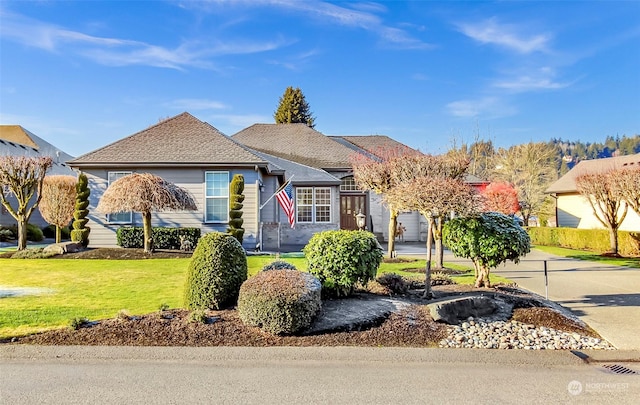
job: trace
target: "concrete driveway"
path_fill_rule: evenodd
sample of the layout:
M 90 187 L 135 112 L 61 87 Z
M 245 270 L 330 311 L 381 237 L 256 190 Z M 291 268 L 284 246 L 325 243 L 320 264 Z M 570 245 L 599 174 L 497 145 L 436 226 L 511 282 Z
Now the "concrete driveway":
M 546 293 L 544 271 L 544 262 L 547 261 L 548 287 L 548 298 L 568 309 L 593 328 L 604 338 L 619 349 L 640 350 L 640 269 L 614 266 L 606 266 L 600 263 L 571 259 L 553 255 L 537 250 L 533 250 L 517 264 L 509 262 L 491 272 L 511 279 L 521 287 L 544 297 Z M 400 256 L 426 257 L 426 248 L 424 244 L 410 243 L 396 243 L 396 250 Z M 472 264 L 466 259 L 455 258 L 449 251 L 445 251 L 445 262 Z

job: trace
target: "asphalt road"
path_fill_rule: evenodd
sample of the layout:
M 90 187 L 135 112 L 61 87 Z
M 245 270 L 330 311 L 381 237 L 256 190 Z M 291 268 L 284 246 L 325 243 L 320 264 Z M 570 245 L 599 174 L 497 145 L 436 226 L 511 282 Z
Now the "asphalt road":
M 640 397 L 640 375 L 618 375 L 605 372 L 601 364 L 587 364 L 569 352 L 539 352 L 521 351 L 363 348 L 180 348 L 64 347 L 10 346 L 0 346 L 0 404 L 36 404 L 99 403 L 103 404 L 144 403 L 283 404 L 287 403 L 326 404 L 522 403 L 632 403 Z M 639 371 L 637 363 L 617 363 Z

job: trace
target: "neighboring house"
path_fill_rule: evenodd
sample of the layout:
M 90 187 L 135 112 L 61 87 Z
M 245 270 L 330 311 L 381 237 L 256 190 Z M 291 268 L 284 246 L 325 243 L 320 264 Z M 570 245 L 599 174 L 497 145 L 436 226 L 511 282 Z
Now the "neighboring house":
M 599 173 L 630 166 L 640 166 L 640 154 L 631 155 L 608 158 L 581 161 L 568 172 L 549 187 L 546 191 L 554 196 L 556 201 L 556 219 L 558 227 L 567 227 L 584 229 L 605 228 L 595 216 L 592 208 L 588 201 L 577 191 L 576 180 L 581 175 L 593 173 Z M 640 231 L 640 217 L 630 208 L 619 230 Z
M 18 125 L 0 125 L 0 156 L 28 156 L 32 157 L 43 156 L 50 156 L 53 160 L 53 164 L 46 175 L 69 175 L 76 176 L 76 174 L 65 162 L 73 158 L 72 156 L 66 153 L 39 137 L 29 131 Z M 16 224 L 15 220 L 7 211 L 4 207 L 0 207 L 0 226 L 12 226 Z M 32 215 L 29 222 L 38 226 L 43 227 L 48 225 L 37 209 Z M 16 207 L 14 199 L 11 206 Z

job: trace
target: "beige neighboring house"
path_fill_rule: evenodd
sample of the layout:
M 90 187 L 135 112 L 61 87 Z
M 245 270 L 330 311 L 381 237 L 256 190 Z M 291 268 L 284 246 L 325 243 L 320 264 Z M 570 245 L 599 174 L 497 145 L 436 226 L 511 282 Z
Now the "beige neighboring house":
M 73 157 L 19 125 L 0 125 L 0 156 L 28 156 L 32 157 L 45 156 L 50 156 L 53 160 L 53 164 L 46 175 L 67 175 L 76 176 L 76 173 L 65 163 Z M 16 224 L 15 220 L 4 207 L 0 205 L 0 226 L 12 226 Z M 32 215 L 29 222 L 40 227 L 44 227 L 48 225 L 37 209 Z M 12 202 L 12 206 L 16 207 L 15 198 Z
M 585 174 L 605 172 L 614 169 L 629 167 L 640 166 L 640 154 L 581 161 L 568 172 L 549 187 L 546 192 L 552 194 L 556 200 L 556 210 L 557 226 L 584 229 L 603 229 L 604 227 L 595 216 L 591 206 L 585 197 L 578 193 L 575 180 L 580 176 Z M 640 231 L 640 218 L 633 210 L 629 209 L 620 229 L 624 231 Z

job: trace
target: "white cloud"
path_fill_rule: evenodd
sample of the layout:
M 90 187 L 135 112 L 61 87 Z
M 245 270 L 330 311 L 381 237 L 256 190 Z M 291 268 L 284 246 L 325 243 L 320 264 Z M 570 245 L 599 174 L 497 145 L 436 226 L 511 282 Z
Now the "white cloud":
M 522 54 L 527 54 L 535 52 L 543 52 L 547 51 L 548 44 L 551 39 L 550 34 L 533 34 L 527 35 L 517 32 L 519 27 L 509 24 L 500 24 L 495 17 L 481 22 L 458 24 L 458 29 L 464 34 L 478 42 L 485 44 L 491 44 L 500 46 Z
M 544 90 L 555 90 L 565 88 L 573 84 L 572 82 L 560 82 L 555 80 L 556 73 L 554 69 L 548 67 L 544 67 L 533 71 L 517 73 L 508 78 L 498 80 L 493 83 L 494 87 L 507 90 L 513 92 L 522 92 Z
M 215 65 L 211 60 L 214 56 L 234 54 L 249 54 L 270 51 L 288 44 L 286 40 L 279 38 L 273 40 L 247 41 L 207 41 L 199 40 L 185 41 L 173 48 L 156 45 L 140 41 L 94 36 L 71 30 L 21 16 L 2 12 L 2 23 L 0 27 L 0 37 L 31 47 L 39 48 L 51 52 L 61 52 L 80 55 L 103 65 L 116 66 L 141 65 L 177 69 L 181 70 L 190 67 L 214 69 Z

